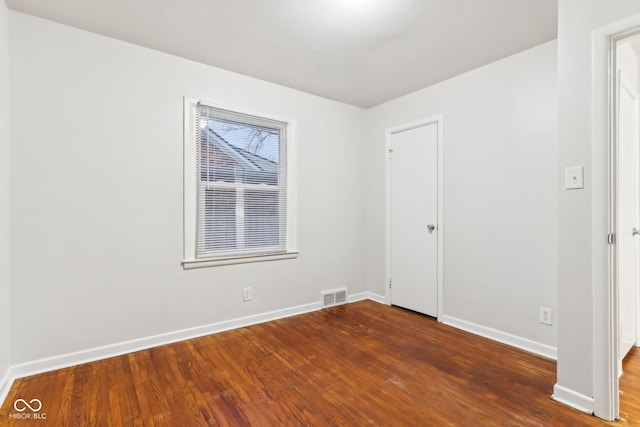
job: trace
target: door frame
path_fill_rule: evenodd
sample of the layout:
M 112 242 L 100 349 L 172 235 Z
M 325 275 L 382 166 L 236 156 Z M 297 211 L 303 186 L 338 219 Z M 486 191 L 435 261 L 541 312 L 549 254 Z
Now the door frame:
M 391 278 L 391 164 L 391 153 L 390 149 L 391 143 L 391 138 L 393 134 L 433 124 L 437 125 L 437 192 L 437 232 L 437 319 L 439 320 L 443 314 L 442 310 L 444 293 L 443 268 L 444 215 L 443 196 L 444 182 L 443 177 L 444 167 L 443 132 L 443 115 L 441 114 L 417 120 L 409 123 L 387 128 L 385 132 L 385 254 L 385 277 L 384 281 L 385 295 L 385 303 L 390 306 L 391 302 L 390 282 Z
M 606 420 L 613 420 L 619 418 L 619 385 L 618 370 L 619 348 L 619 308 L 617 299 L 619 292 L 617 277 L 617 246 L 614 241 L 617 231 L 616 219 L 617 187 L 616 182 L 617 176 L 615 126 L 617 118 L 615 114 L 615 43 L 618 39 L 636 32 L 640 27 L 640 13 L 596 29 L 592 34 L 592 136 L 591 141 L 593 174 L 592 213 L 592 279 L 594 320 L 593 325 L 593 345 L 594 369 L 593 410 L 595 415 Z

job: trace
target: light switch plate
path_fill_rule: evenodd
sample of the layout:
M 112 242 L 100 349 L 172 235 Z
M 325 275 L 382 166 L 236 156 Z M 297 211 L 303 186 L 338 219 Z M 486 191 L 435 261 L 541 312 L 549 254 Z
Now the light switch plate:
M 565 170 L 565 189 L 584 189 L 584 177 L 583 166 L 576 166 L 574 167 L 567 167 Z

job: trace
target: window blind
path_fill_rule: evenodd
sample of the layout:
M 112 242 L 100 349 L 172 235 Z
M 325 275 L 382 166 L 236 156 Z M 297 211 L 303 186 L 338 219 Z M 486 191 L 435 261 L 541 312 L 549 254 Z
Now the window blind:
M 270 119 L 199 104 L 195 110 L 195 122 L 200 127 L 196 133 L 196 159 L 198 175 L 196 250 L 196 259 L 234 256 L 251 256 L 286 252 L 287 222 L 287 123 Z

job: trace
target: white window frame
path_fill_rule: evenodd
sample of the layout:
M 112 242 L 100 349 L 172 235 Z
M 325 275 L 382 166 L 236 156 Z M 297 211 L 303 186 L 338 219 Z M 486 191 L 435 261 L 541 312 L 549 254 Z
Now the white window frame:
M 297 203 L 296 150 L 295 139 L 296 123 L 292 120 L 220 105 L 195 98 L 184 97 L 184 154 L 184 243 L 182 264 L 184 269 L 189 269 L 246 263 L 288 259 L 292 259 L 298 257 L 297 242 Z M 196 258 L 196 249 L 198 194 L 199 175 L 197 170 L 196 155 L 197 151 L 196 138 L 199 128 L 199 124 L 195 122 L 195 110 L 199 104 L 287 123 L 287 133 L 288 137 L 286 142 L 287 158 L 286 166 L 287 184 L 287 205 L 286 250 L 280 253 L 270 254 L 225 255 L 208 258 Z

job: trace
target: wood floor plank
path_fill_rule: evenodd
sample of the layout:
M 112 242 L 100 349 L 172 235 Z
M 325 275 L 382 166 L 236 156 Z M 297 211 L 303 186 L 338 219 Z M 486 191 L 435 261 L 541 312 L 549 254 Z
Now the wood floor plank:
M 615 423 L 607 423 L 550 400 L 555 378 L 555 362 L 441 324 L 428 317 L 394 307 L 364 301 L 352 304 L 168 345 L 17 380 L 0 410 L 0 426 L 6 426 L 367 426 L 613 426 L 640 425 L 640 351 L 635 348 L 625 362 L 622 382 L 621 413 L 624 419 Z M 17 398 L 42 400 L 46 420 L 21 420 L 8 417 L 15 413 L 13 403 Z
M 623 374 L 620 380 L 620 388 L 621 392 L 620 399 L 620 416 L 629 425 L 640 426 L 640 348 L 634 347 L 629 353 L 623 362 Z

